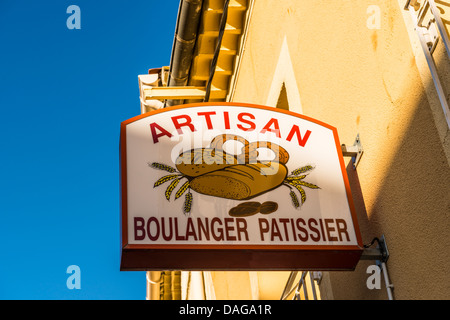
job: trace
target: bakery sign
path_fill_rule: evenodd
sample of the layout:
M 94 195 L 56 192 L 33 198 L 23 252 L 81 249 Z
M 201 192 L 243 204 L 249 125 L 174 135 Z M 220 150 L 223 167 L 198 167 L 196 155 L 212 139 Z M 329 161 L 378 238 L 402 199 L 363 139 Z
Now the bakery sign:
M 121 270 L 128 270 L 316 270 L 353 270 L 362 254 L 362 244 L 340 145 L 336 129 L 319 121 L 291 112 L 264 106 L 230 103 L 202 103 L 166 108 L 144 114 L 122 122 L 120 140 L 122 209 L 121 216 Z

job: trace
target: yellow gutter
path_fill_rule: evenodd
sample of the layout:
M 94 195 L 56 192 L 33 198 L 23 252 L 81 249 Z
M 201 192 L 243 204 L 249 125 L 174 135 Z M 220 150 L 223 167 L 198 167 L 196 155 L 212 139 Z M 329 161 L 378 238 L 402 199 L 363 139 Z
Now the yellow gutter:
M 247 20 L 247 13 L 249 6 L 250 0 L 230 0 L 228 7 L 227 18 L 216 66 L 211 86 L 216 93 L 211 92 L 210 101 L 225 101 L 226 97 L 229 91 L 231 80 L 237 64 L 237 58 L 241 48 L 241 43 L 243 32 L 245 28 Z M 209 0 L 204 3 L 202 10 L 200 26 L 197 36 L 197 41 L 189 75 L 188 86 L 199 87 L 205 87 L 210 75 L 210 68 L 213 58 L 219 32 L 220 19 L 223 13 L 224 0 Z M 198 102 L 203 100 L 195 99 L 187 99 L 186 103 Z

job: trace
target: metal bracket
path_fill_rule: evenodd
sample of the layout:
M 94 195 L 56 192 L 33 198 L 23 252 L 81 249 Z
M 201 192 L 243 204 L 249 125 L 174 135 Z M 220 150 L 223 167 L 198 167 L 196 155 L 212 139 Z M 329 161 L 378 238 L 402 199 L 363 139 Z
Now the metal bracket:
M 389 300 L 394 300 L 393 292 L 394 286 L 389 279 L 386 263 L 389 257 L 389 252 L 387 247 L 386 240 L 383 234 L 380 239 L 376 238 L 372 241 L 369 245 L 365 246 L 364 250 L 361 256 L 360 260 L 375 260 L 377 265 L 383 273 L 384 278 L 388 297 Z M 369 247 L 374 243 L 375 239 L 379 243 L 375 249 Z
M 439 40 L 439 33 L 437 25 L 436 18 L 432 15 L 426 15 L 430 8 L 430 4 L 427 0 L 424 5 L 420 8 L 417 19 L 417 28 L 421 28 L 422 35 L 431 54 L 433 54 Z
M 344 144 L 341 145 L 342 152 L 343 156 L 352 157 L 353 165 L 353 167 L 355 170 L 359 162 L 364 151 L 360 140 L 359 134 L 358 134 L 353 145 L 354 146 L 348 146 Z
M 416 0 L 406 0 L 405 10 L 409 11 L 412 21 L 427 62 L 441 105 L 448 126 L 450 129 L 450 108 L 447 100 L 447 96 L 443 87 L 437 71 L 437 66 L 433 58 L 432 54 L 436 46 L 438 40 L 441 39 L 446 49 L 448 57 L 450 58 L 450 40 L 448 35 L 442 18 L 441 18 L 439 9 L 436 5 L 435 0 L 424 0 L 421 4 Z
M 423 29 L 423 35 L 429 50 L 432 55 L 433 53 L 439 40 L 439 34 L 436 27 L 434 19 L 431 19 L 426 27 L 422 27 Z
M 321 271 L 313 271 L 311 276 L 312 276 L 313 281 L 314 280 L 318 282 L 317 283 L 319 286 L 322 280 L 323 276 L 323 275 Z
M 374 248 L 366 247 L 363 252 L 360 259 L 363 260 L 376 260 L 376 264 L 379 265 L 388 261 L 389 255 L 388 246 L 387 248 L 386 240 L 384 235 L 382 235 L 380 239 L 376 238 L 373 240 L 377 240 L 378 244 L 376 248 Z
M 449 36 L 446 30 L 444 22 L 440 14 L 443 10 L 437 7 L 435 0 L 424 0 L 421 5 L 417 0 L 407 0 L 404 9 L 410 12 L 413 18 L 416 27 L 422 27 L 426 29 L 430 29 L 430 25 L 434 25 L 434 30 L 431 30 L 432 36 L 436 42 L 437 38 L 441 37 L 447 52 L 449 59 L 450 57 L 450 41 Z M 427 16 L 429 19 L 427 25 L 424 25 L 424 19 L 428 12 L 432 14 Z M 431 53 L 434 49 L 430 49 Z M 417 10 L 417 16 L 415 13 Z

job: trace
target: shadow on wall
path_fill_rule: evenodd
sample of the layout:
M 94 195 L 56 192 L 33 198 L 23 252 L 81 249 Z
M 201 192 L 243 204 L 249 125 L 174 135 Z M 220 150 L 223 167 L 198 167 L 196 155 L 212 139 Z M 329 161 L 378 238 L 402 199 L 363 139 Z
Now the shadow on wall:
M 390 254 L 387 265 L 391 283 L 394 285 L 394 299 L 448 299 L 450 292 L 450 284 L 448 280 L 448 268 L 450 264 L 450 257 L 448 249 L 448 238 L 450 227 L 450 169 L 447 157 L 449 150 L 443 151 L 450 146 L 441 141 L 429 103 L 424 90 L 414 107 L 414 111 L 410 122 L 404 133 L 398 148 L 393 154 L 390 165 L 382 179 L 378 193 L 368 212 L 364 200 L 364 188 L 372 188 L 369 184 L 361 186 L 357 170 L 353 170 L 352 165 L 348 164 L 347 171 L 364 244 L 370 243 L 373 238 L 385 235 Z M 382 278 L 381 289 L 367 289 L 366 282 L 370 274 L 366 273 L 367 267 L 375 261 L 360 261 L 354 272 L 330 272 L 334 299 L 387 299 L 386 289 Z M 439 70 L 444 73 L 442 79 L 450 79 L 450 62 L 442 46 L 434 55 Z M 431 81 L 425 85 L 433 90 L 435 84 Z M 352 290 L 342 290 L 349 287 Z

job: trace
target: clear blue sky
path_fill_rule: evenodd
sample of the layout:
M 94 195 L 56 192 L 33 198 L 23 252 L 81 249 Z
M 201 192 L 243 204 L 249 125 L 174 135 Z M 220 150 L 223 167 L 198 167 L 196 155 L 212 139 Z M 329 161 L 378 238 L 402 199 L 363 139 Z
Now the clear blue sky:
M 145 299 L 146 281 L 144 272 L 120 272 L 120 232 L 119 135 L 121 122 L 140 113 L 138 75 L 147 73 L 148 69 L 169 65 L 179 0 L 155 1 L 108 1 L 102 0 L 42 1 L 0 0 L 0 85 L 1 129 L 0 242 L 0 299 Z M 68 30 L 66 8 L 71 5 L 78 5 L 81 10 L 81 30 Z M 81 272 L 81 289 L 69 290 L 65 283 L 70 275 L 65 272 L 69 265 L 79 265 Z

